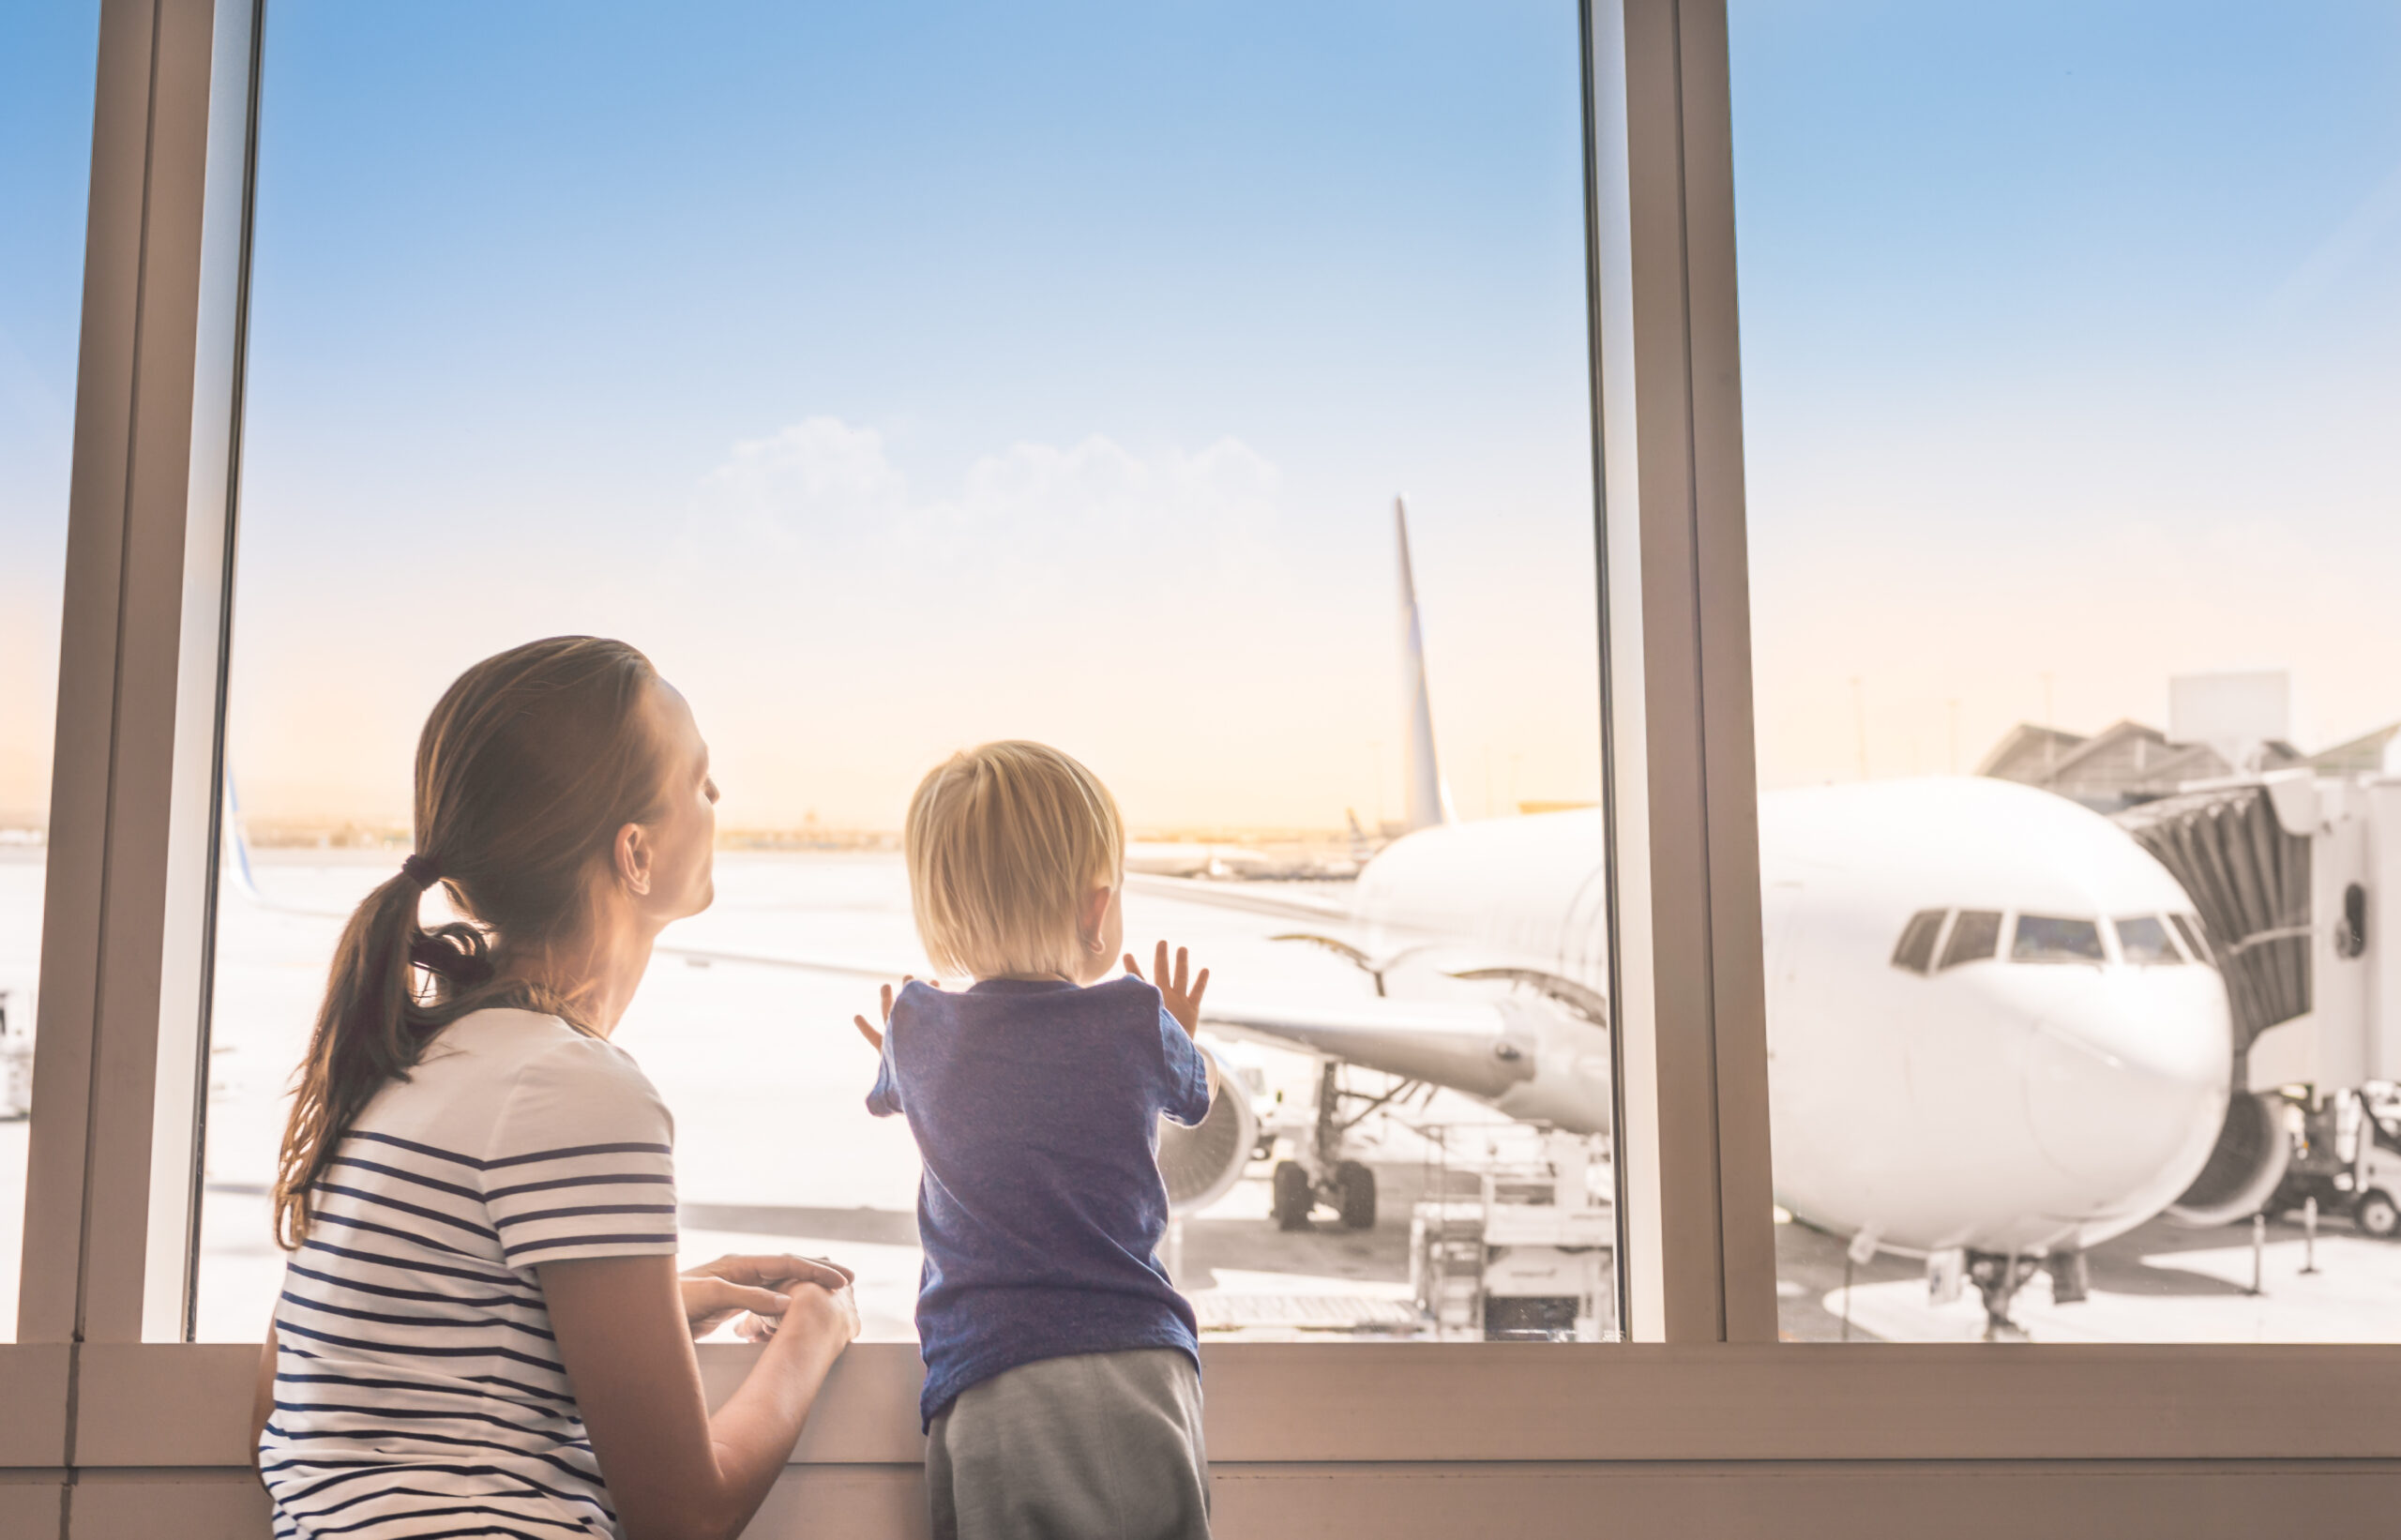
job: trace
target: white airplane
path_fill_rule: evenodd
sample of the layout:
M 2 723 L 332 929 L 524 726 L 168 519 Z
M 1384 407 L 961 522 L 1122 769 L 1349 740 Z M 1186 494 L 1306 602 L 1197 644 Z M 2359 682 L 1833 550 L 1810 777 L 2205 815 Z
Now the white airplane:
M 2188 896 L 2164 867 L 2108 820 L 2048 793 L 1997 780 L 1952 777 L 1778 793 L 1760 799 L 1774 1172 L 1777 1201 L 1805 1222 L 1867 1246 L 1914 1256 L 1959 1251 L 1999 1329 L 2016 1288 L 2047 1260 L 2063 1299 L 2079 1297 L 2082 1250 L 2160 1214 L 2194 1183 L 2227 1124 L 2232 1057 L 2228 1002 Z M 1354 1226 L 1373 1223 L 1373 1174 L 1343 1155 L 1344 1065 L 1461 1092 L 1521 1120 L 1593 1135 L 1612 1125 L 1602 823 L 1597 809 L 1464 823 L 1453 819 L 1438 772 L 1404 521 L 1399 533 L 1412 831 L 1373 856 L 1345 905 L 1220 883 L 1137 878 L 1140 891 L 1285 915 L 1311 928 L 1291 937 L 1335 948 L 1369 972 L 1382 997 L 1350 1011 L 1293 1010 L 1211 996 L 1206 1024 L 1322 1057 L 1316 1138 L 1276 1170 L 1276 1218 L 1295 1227 L 1322 1200 Z M 1215 1196 L 1238 1177 L 1256 1132 L 1235 1106 L 1161 1150 L 1177 1195 Z M 1484 981 L 1493 998 L 1461 1004 L 1459 980 Z M 2264 1198 L 2256 1161 L 2235 1185 Z
M 2199 1223 L 2251 1214 L 2281 1177 L 2288 1146 L 2231 1095 L 2231 1027 L 2227 996 L 2188 896 L 2165 868 L 2109 821 L 2046 792 L 1986 778 L 1950 777 L 1769 793 L 1759 807 L 1774 1173 L 1777 1202 L 1814 1227 L 1904 1256 L 1958 1252 L 2000 1330 L 2016 1288 L 2048 1261 L 2063 1300 L 2079 1295 L 2082 1249 L 2132 1229 L 2179 1200 Z M 1276 1222 L 1300 1229 L 1321 1202 L 1353 1229 L 1375 1223 L 1375 1176 L 1345 1148 L 1358 1120 L 1423 1086 L 1452 1089 L 1528 1123 L 1594 1136 L 1613 1125 L 1602 824 L 1593 808 L 1468 823 L 1455 819 L 1438 767 L 1404 515 L 1397 506 L 1410 831 L 1371 855 L 1345 901 L 1238 882 L 1133 875 L 1137 892 L 1261 913 L 1296 925 L 1283 939 L 1331 947 L 1372 975 L 1377 997 L 1336 1010 L 1210 994 L 1204 1026 L 1317 1055 L 1321 1066 L 1313 1131 L 1274 1172 Z M 1230 1075 L 1207 1120 L 1192 1130 L 1163 1125 L 1160 1162 L 1179 1211 L 1205 1208 L 1238 1182 L 1261 1143 L 1256 1110 Z M 661 956 L 888 979 L 898 971 L 858 959 L 668 945 Z M 227 881 L 259 899 L 229 789 Z M 1344 1086 L 1352 1068 L 1395 1078 L 1374 1093 Z

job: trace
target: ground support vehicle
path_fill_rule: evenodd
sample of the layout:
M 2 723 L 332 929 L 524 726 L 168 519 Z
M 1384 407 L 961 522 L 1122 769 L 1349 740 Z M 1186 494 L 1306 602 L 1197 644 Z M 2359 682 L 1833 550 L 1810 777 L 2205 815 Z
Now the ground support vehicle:
M 2313 1198 L 2321 1215 L 2348 1215 L 2363 1233 L 2382 1240 L 2401 1235 L 2401 1107 L 2386 1086 L 2293 1095 L 2299 1116 L 2292 1156 L 2284 1178 L 2266 1206 L 2271 1216 L 2299 1211 Z
M 1428 1138 L 1425 1194 L 1412 1212 L 1411 1273 L 1413 1298 L 1433 1335 L 1443 1339 L 1608 1340 L 1617 1338 L 1615 1271 L 1616 1222 L 1606 1161 L 1595 1160 L 1592 1140 L 1555 1132 L 1539 1134 L 1534 1152 L 1504 1151 L 1489 1130 L 1420 1129 Z M 1462 1157 L 1461 1143 L 1481 1147 L 1482 1154 Z

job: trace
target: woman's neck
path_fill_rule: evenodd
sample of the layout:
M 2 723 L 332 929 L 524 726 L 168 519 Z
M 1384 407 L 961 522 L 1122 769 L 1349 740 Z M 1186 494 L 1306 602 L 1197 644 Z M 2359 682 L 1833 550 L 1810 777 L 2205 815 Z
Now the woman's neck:
M 603 918 L 591 938 L 542 951 L 502 959 L 498 975 L 538 987 L 574 1006 L 580 1024 L 604 1038 L 611 1036 L 642 983 L 652 955 L 657 930 L 630 913 L 621 913 Z

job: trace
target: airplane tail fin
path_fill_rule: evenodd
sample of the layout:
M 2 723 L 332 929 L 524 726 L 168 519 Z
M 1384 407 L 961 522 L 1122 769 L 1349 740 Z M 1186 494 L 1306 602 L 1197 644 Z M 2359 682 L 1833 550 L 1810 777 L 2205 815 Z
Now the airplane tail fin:
M 1455 821 L 1451 798 L 1440 772 L 1435 747 L 1421 622 L 1413 584 L 1404 502 L 1396 497 L 1395 508 L 1398 558 L 1404 726 L 1403 767 L 1406 825 L 1412 831 Z
M 263 900 L 252 872 L 249 850 L 242 819 L 237 791 L 232 774 L 224 776 L 224 801 L 220 812 L 221 860 L 219 866 L 219 883 L 230 884 L 240 897 L 253 903 Z

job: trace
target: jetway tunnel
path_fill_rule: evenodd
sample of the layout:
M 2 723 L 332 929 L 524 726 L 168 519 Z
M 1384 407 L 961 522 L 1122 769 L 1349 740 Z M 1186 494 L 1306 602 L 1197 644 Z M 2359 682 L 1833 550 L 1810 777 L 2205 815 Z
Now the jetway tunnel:
M 2211 1160 L 2169 1214 L 2191 1225 L 2227 1224 L 2258 1211 L 2282 1180 L 2291 1151 L 2279 1088 L 2301 1083 L 2317 1095 L 2397 1078 L 2401 1054 L 2401 951 L 2379 944 L 2378 893 L 2401 893 L 2401 780 L 2379 776 L 2333 777 L 2295 769 L 2193 791 L 2123 809 L 2115 820 L 2170 870 L 2193 898 L 2228 992 L 2234 1033 L 2233 1098 Z

